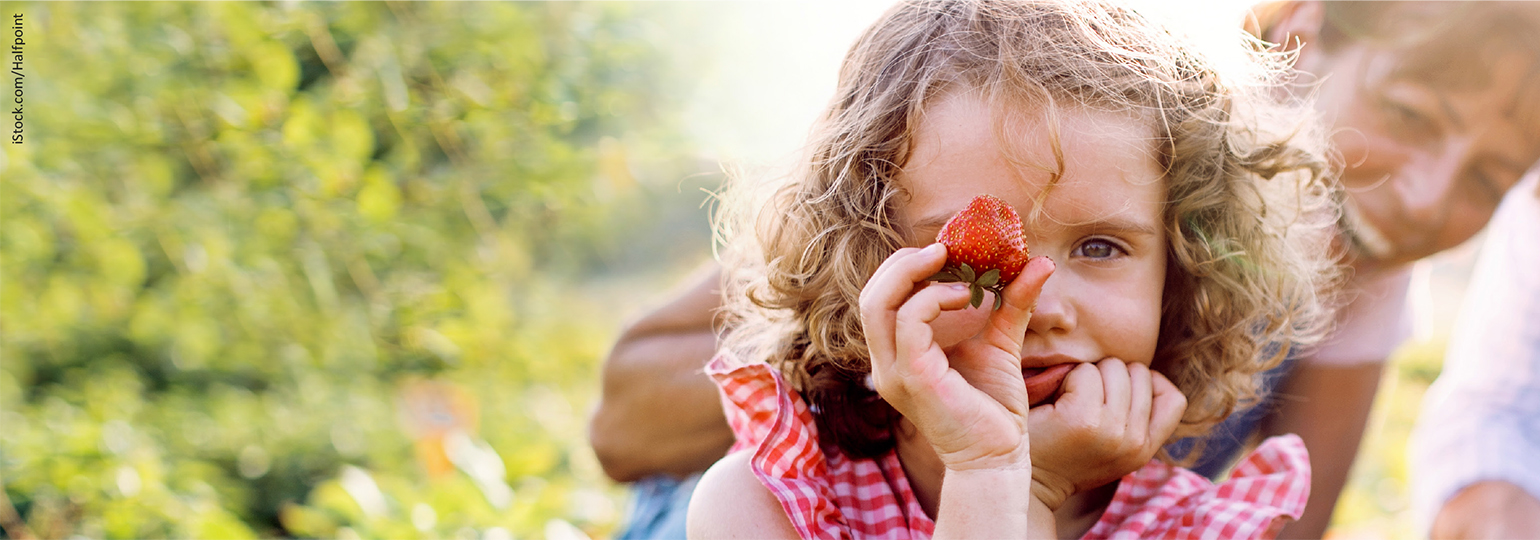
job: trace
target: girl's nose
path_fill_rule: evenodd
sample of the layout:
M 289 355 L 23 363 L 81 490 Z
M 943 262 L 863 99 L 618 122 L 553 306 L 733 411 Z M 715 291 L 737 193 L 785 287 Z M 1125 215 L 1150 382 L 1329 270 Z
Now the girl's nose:
M 1029 332 L 1045 336 L 1068 333 L 1076 328 L 1076 317 L 1072 304 L 1067 296 L 1066 280 L 1056 275 L 1051 277 L 1044 283 L 1028 325 Z

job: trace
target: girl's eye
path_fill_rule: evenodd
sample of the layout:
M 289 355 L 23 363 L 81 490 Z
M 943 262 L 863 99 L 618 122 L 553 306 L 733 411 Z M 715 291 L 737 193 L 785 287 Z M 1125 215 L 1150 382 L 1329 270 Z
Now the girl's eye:
M 1074 255 L 1095 259 L 1105 259 L 1114 257 L 1125 253 L 1123 249 L 1110 241 L 1101 239 L 1093 239 L 1081 244 L 1076 249 Z

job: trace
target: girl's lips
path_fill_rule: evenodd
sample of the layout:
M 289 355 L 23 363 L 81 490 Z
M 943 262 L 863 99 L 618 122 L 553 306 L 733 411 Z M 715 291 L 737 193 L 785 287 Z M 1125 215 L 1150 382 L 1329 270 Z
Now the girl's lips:
M 1076 362 L 1069 362 L 1054 365 L 1046 368 L 1027 368 L 1022 371 L 1030 405 L 1035 406 L 1056 395 L 1058 390 L 1068 373 L 1080 364 Z

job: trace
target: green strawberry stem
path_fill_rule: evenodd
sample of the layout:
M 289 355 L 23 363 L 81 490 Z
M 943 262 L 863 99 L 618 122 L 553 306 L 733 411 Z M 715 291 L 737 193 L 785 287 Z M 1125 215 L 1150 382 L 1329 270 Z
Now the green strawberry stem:
M 990 269 L 982 275 L 976 275 L 975 271 L 965 263 L 958 265 L 948 264 L 939 272 L 926 279 L 942 283 L 968 283 L 970 291 L 970 307 L 977 307 L 981 305 L 986 290 L 994 293 L 993 309 L 998 311 L 1003 305 L 1003 292 L 1004 284 L 999 283 L 1000 269 Z

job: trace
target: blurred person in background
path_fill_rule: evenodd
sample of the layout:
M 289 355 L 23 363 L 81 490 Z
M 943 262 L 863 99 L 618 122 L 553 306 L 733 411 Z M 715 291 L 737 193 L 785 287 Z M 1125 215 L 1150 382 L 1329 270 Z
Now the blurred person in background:
M 1425 397 L 1409 449 L 1412 460 L 1413 506 L 1420 530 L 1427 530 L 1433 539 L 1540 538 L 1540 414 L 1540 296 L 1540 173 L 1539 167 L 1508 195 L 1494 216 L 1445 357 L 1443 370 Z
M 1411 332 L 1406 300 L 1411 263 L 1460 244 L 1483 228 L 1504 196 L 1540 156 L 1540 42 L 1531 37 L 1540 27 L 1540 3 L 1326 2 L 1282 2 L 1256 6 L 1247 28 L 1259 37 L 1297 53 L 1302 80 L 1288 91 L 1313 95 L 1343 160 L 1344 203 L 1341 241 L 1354 271 L 1348 304 L 1339 312 L 1337 337 L 1317 349 L 1291 358 L 1266 378 L 1273 395 L 1254 407 L 1234 414 L 1204 442 L 1203 458 L 1191 468 L 1213 479 L 1224 475 L 1232 459 L 1261 437 L 1285 433 L 1300 434 L 1312 454 L 1313 487 L 1304 517 L 1283 530 L 1282 537 L 1322 538 L 1354 460 L 1387 357 Z M 721 302 L 716 269 L 707 269 L 667 303 L 642 317 L 622 334 L 605 364 L 602 399 L 590 425 L 591 442 L 607 474 L 618 481 L 636 483 L 637 500 L 625 538 L 682 538 L 685 505 L 697 474 L 723 455 L 732 442 L 715 388 L 701 370 L 716 351 L 718 331 L 713 315 Z M 1193 445 L 1176 445 L 1172 453 L 1181 456 Z

